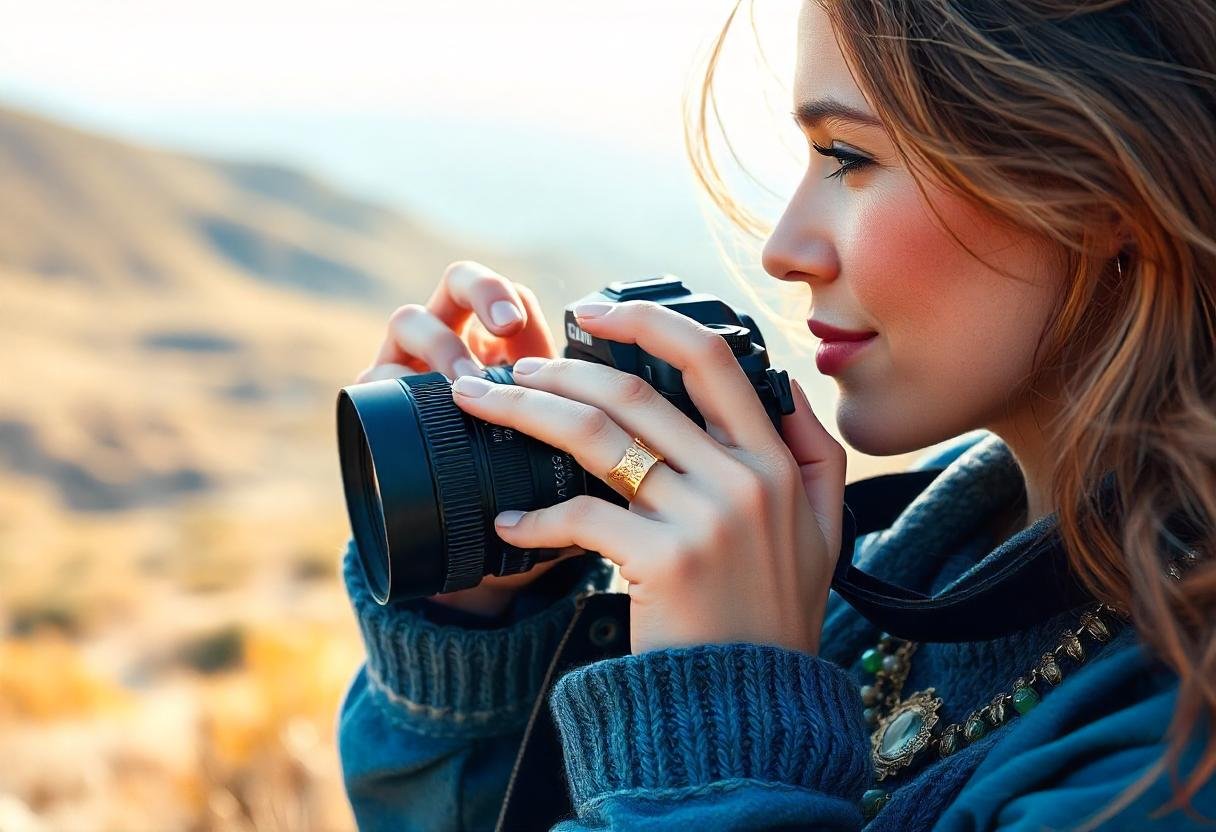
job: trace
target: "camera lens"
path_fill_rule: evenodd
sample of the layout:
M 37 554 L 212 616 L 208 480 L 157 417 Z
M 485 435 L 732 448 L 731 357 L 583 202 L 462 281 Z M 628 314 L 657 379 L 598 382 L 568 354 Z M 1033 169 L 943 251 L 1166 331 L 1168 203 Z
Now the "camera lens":
M 466 414 L 452 400 L 450 380 L 434 372 L 343 387 L 337 401 L 339 455 L 348 512 L 360 560 L 371 593 L 378 603 L 450 592 L 476 585 L 487 574 L 503 575 L 526 571 L 539 562 L 556 557 L 557 550 L 517 548 L 501 540 L 494 531 L 493 518 L 504 509 L 532 510 L 553 505 L 577 494 L 590 493 L 624 504 L 621 497 L 584 471 L 571 455 L 510 428 L 489 423 Z M 509 367 L 489 367 L 484 377 L 498 383 L 513 384 Z

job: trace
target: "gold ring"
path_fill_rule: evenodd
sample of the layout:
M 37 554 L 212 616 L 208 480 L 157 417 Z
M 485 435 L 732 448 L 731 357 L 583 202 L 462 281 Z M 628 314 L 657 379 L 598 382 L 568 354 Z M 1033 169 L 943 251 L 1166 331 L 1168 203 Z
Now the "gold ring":
M 607 473 L 606 480 L 625 493 L 630 501 L 632 501 L 643 479 L 656 462 L 662 462 L 665 457 L 650 448 L 638 437 L 633 437 L 632 444 L 626 450 L 620 461 Z

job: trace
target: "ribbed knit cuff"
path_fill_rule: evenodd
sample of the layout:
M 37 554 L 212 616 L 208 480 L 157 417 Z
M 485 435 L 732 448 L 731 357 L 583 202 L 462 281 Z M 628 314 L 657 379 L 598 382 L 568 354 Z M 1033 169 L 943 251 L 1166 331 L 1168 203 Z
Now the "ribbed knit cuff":
M 343 575 L 366 644 L 368 680 L 394 720 L 422 733 L 446 736 L 483 737 L 502 735 L 523 729 L 557 646 L 574 613 L 576 596 L 588 590 L 605 590 L 612 578 L 612 565 L 600 558 L 590 558 L 586 571 L 564 598 L 504 628 L 475 629 L 429 622 L 410 601 L 381 606 L 372 598 L 358 562 L 354 539 L 349 540 L 344 556 Z
M 549 702 L 561 736 L 575 809 L 616 792 L 694 787 L 729 779 L 746 778 L 798 786 L 856 802 L 870 779 L 869 742 L 858 689 L 844 670 L 829 661 L 807 654 L 766 645 L 740 643 L 674 648 L 596 662 L 566 674 L 555 686 Z

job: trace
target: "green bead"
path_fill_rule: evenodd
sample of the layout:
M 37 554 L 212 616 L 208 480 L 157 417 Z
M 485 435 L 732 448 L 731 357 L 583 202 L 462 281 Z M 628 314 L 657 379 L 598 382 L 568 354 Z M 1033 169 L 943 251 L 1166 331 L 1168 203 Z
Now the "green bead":
M 862 660 L 862 666 L 864 670 L 870 673 L 876 673 L 882 668 L 883 654 L 878 650 L 874 648 L 870 648 L 863 653 Z
M 968 742 L 974 742 L 984 736 L 986 732 L 986 726 L 983 720 L 978 716 L 973 716 L 966 721 L 964 728 L 964 734 Z
M 1020 715 L 1024 715 L 1039 703 L 1040 699 L 1039 695 L 1033 688 L 1027 687 L 1020 687 L 1013 692 L 1013 705 Z
M 890 797 L 888 793 L 881 789 L 871 789 L 863 793 L 861 804 L 863 815 L 868 819 L 874 817 Z

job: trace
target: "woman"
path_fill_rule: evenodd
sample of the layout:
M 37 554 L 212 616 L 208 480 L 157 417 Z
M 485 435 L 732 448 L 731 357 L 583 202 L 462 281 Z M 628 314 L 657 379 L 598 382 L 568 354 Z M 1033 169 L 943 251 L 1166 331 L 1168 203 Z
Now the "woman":
M 604 478 L 637 437 L 658 453 L 626 509 L 590 497 L 496 519 L 498 535 L 512 544 L 597 552 L 430 600 L 379 608 L 371 600 L 348 550 L 346 576 L 370 655 L 344 702 L 339 731 L 346 781 L 357 818 L 364 829 L 491 829 L 531 704 L 579 592 L 606 587 L 612 563 L 629 583 L 632 655 L 594 662 L 562 676 L 550 696 L 576 816 L 559 828 L 921 830 L 1084 828 L 1152 830 L 1210 828 L 1215 813 L 1216 577 L 1212 562 L 1216 491 L 1216 9 L 1206 0 L 1046 3 L 1035 0 L 838 0 L 801 6 L 794 111 L 812 151 L 805 175 L 763 251 L 766 272 L 810 287 L 812 331 L 829 341 L 863 339 L 859 348 L 821 347 L 818 363 L 840 386 L 840 435 L 865 454 L 903 453 L 961 436 L 920 463 L 946 469 L 886 532 L 867 538 L 857 561 L 874 574 L 928 594 L 969 587 L 1055 529 L 1074 573 L 1096 601 L 997 637 L 914 643 L 883 633 L 828 588 L 841 547 L 845 457 L 796 388 L 796 411 L 774 432 L 721 339 L 693 322 L 648 303 L 579 309 L 580 324 L 594 336 L 636 343 L 678 367 L 709 429 L 703 433 L 630 375 L 558 359 L 532 292 L 476 263 L 453 264 L 426 305 L 401 307 L 364 382 L 433 367 L 450 375 L 460 408 L 570 450 L 589 471 Z M 760 233 L 761 224 L 730 202 L 702 145 L 693 158 L 704 183 L 742 228 Z M 516 361 L 514 389 L 482 381 L 475 363 Z M 1106 474 L 1120 485 L 1117 523 L 1096 502 Z M 1165 519 L 1185 517 L 1195 537 L 1181 541 Z M 473 315 L 489 333 L 461 339 Z

